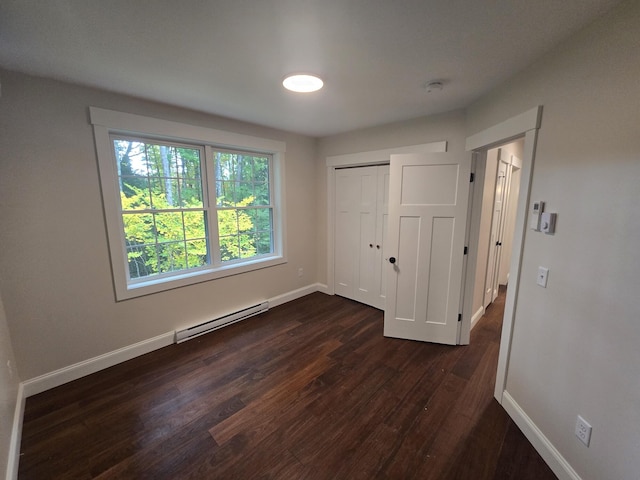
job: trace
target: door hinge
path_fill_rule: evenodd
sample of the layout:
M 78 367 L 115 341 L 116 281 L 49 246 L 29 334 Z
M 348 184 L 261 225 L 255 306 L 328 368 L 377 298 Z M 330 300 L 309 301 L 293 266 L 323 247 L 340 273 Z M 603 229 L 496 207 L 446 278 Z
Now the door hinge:
M 461 322 L 462 320 L 462 316 L 461 312 L 458 316 L 458 322 Z
M 467 255 L 468 253 L 468 248 L 466 245 L 464 248 L 464 255 Z
M 470 182 L 474 182 L 475 175 L 474 172 L 471 172 L 470 175 Z

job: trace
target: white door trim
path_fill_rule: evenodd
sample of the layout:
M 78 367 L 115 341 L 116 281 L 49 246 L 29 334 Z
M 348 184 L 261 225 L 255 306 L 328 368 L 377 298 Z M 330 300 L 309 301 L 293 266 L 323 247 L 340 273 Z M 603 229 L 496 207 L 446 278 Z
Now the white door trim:
M 335 169 L 342 168 L 386 164 L 390 162 L 391 154 L 416 153 L 434 153 L 447 151 L 447 141 L 440 141 L 423 144 L 397 147 L 386 149 L 326 157 L 327 177 L 327 285 L 323 292 L 331 295 L 335 295 L 334 274 L 334 256 L 335 218 L 334 214 L 335 208 Z
M 514 140 L 523 136 L 527 131 L 540 128 L 542 110 L 542 106 L 538 106 L 473 135 L 466 138 L 466 150 L 486 150 L 509 143 Z
M 368 165 L 389 163 L 391 154 L 418 153 L 423 153 L 446 152 L 447 148 L 447 141 L 441 141 L 424 144 L 398 147 L 380 150 L 361 152 L 350 154 L 331 156 L 326 157 L 326 163 L 327 167 L 338 167 L 361 166 Z
M 494 396 L 502 404 L 505 388 L 511 347 L 513 326 L 515 317 L 517 296 L 520 282 L 521 262 L 525 236 L 527 207 L 529 203 L 533 168 L 538 130 L 541 122 L 542 106 L 538 106 L 469 137 L 466 141 L 466 149 L 479 153 L 481 158 L 485 158 L 487 149 L 508 143 L 515 139 L 524 137 L 520 192 L 518 200 L 509 277 L 510 284 L 507 290 Z M 470 335 L 470 321 L 466 321 L 465 316 L 471 316 L 476 265 L 472 260 L 477 257 L 479 230 L 479 222 L 474 222 L 472 217 L 472 226 L 469 262 L 465 280 L 465 293 L 461 339 L 461 343 L 467 343 Z M 472 216 L 479 215 L 478 206 L 470 212 Z M 475 186 L 481 191 L 481 185 Z

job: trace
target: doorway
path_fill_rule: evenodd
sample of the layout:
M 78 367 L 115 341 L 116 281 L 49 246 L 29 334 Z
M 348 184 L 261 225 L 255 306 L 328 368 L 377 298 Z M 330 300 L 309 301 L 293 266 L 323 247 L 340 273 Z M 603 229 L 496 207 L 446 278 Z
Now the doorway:
M 527 209 L 530 199 L 530 193 L 538 130 L 541 122 L 542 106 L 538 106 L 467 138 L 465 148 L 473 153 L 476 172 L 481 171 L 485 168 L 487 155 L 491 149 L 505 145 L 517 139 L 523 139 L 518 201 L 515 215 L 509 273 L 509 287 L 507 291 L 494 395 L 497 400 L 502 403 L 511 346 L 511 339 L 516 310 L 521 270 L 521 260 L 525 237 Z M 481 213 L 479 208 L 472 209 L 469 221 L 469 243 L 470 247 L 468 268 L 466 273 L 462 329 L 460 343 L 469 343 L 471 320 L 479 250 Z M 483 188 L 477 185 L 472 196 L 472 205 L 482 205 Z
M 477 180 L 483 184 L 483 196 L 481 210 L 480 240 L 473 308 L 475 313 L 472 319 L 472 328 L 488 307 L 497 298 L 499 287 L 508 285 L 513 236 L 522 165 L 521 161 L 524 142 L 524 137 L 511 143 L 488 150 L 485 162 L 484 177 Z

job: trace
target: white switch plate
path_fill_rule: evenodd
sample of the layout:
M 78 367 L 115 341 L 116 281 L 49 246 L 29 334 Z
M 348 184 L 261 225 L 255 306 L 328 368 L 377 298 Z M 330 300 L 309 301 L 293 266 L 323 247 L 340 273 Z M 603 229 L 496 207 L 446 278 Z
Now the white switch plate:
M 547 281 L 549 269 L 545 267 L 540 266 L 538 269 L 537 284 L 542 287 L 545 288 L 547 287 Z

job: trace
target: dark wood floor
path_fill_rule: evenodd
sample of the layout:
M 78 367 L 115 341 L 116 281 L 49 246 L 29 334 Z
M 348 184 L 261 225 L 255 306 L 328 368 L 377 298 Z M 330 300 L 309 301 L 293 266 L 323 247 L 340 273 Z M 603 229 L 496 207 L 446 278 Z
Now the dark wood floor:
M 504 294 L 497 300 L 472 333 L 470 346 L 453 347 L 383 338 L 381 312 L 349 300 L 317 293 L 278 307 L 269 312 L 180 345 L 171 346 L 27 399 L 19 471 L 19 479 L 146 479 L 259 479 L 501 479 L 536 480 L 557 479 L 493 397 Z

